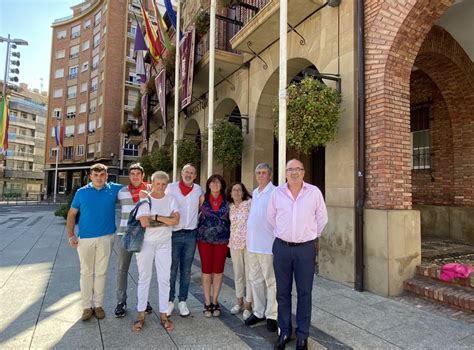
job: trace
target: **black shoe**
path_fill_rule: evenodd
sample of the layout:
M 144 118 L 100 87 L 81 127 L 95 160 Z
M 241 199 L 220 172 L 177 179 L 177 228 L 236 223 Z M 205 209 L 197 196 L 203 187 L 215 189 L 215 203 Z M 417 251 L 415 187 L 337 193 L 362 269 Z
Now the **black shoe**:
M 265 317 L 261 318 L 258 317 L 254 314 L 253 314 L 244 322 L 246 326 L 251 326 L 256 324 L 265 320 Z
M 151 303 L 147 302 L 147 306 L 145 310 L 146 315 L 147 314 L 151 314 L 153 310 L 153 309 L 150 304 Z
M 291 341 L 290 336 L 289 336 L 285 334 L 280 334 L 280 335 L 276 344 L 275 345 L 275 349 L 280 350 L 286 349 L 285 348 L 286 344 Z
M 277 321 L 273 319 L 267 319 L 267 330 L 272 333 L 277 331 L 278 326 L 277 325 Z
M 124 317 L 127 313 L 127 304 L 125 303 L 118 303 L 115 309 L 114 313 L 116 318 L 120 318 Z
M 299 350 L 307 350 L 308 348 L 307 339 L 297 339 L 296 349 Z

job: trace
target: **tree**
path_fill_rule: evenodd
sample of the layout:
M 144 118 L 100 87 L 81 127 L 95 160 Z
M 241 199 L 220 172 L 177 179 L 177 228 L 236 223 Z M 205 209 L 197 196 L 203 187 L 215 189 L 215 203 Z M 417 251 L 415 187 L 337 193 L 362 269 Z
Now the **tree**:
M 243 147 L 243 141 L 242 130 L 235 124 L 225 120 L 217 120 L 214 125 L 214 155 L 217 161 L 227 168 L 233 169 L 241 163 Z
M 177 164 L 178 168 L 182 168 L 186 164 L 190 163 L 196 166 L 200 165 L 201 159 L 201 151 L 196 142 L 186 138 L 178 140 L 178 145 L 177 149 L 178 153 L 178 157 Z

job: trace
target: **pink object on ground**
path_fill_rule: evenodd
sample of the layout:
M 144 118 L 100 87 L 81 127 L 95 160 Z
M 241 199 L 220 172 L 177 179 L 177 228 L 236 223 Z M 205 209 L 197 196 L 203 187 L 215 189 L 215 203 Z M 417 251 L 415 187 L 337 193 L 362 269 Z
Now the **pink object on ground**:
M 451 281 L 456 278 L 468 278 L 471 273 L 474 272 L 474 268 L 472 266 L 463 264 L 455 263 L 449 263 L 442 266 L 441 269 L 440 275 L 440 279 L 444 281 Z

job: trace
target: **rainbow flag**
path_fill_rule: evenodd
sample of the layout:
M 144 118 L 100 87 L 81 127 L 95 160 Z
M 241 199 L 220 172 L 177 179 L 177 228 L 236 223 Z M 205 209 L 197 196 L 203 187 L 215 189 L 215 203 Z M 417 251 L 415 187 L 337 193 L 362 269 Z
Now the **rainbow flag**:
M 155 14 L 158 24 L 157 29 L 157 33 L 160 41 L 163 46 L 168 50 L 170 50 L 171 46 L 170 40 L 167 32 L 167 28 L 166 24 L 161 15 L 156 5 L 156 4 L 155 0 L 152 1 L 152 2 Z
M 2 97 L 0 112 L 0 148 L 4 151 L 8 149 L 8 132 L 9 120 L 7 104 L 8 105 L 6 98 L 7 97 Z

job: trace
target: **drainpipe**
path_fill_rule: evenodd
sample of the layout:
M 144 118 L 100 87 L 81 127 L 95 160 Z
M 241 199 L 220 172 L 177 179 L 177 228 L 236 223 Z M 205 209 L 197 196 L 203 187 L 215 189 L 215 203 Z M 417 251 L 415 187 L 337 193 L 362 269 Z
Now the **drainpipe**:
M 364 220 L 365 190 L 365 153 L 366 149 L 365 138 L 365 68 L 364 45 L 364 0 L 357 0 L 357 57 L 358 71 L 357 75 L 358 121 L 358 136 L 357 145 L 358 149 L 357 172 L 356 206 L 355 225 L 355 290 L 362 292 L 364 289 Z

